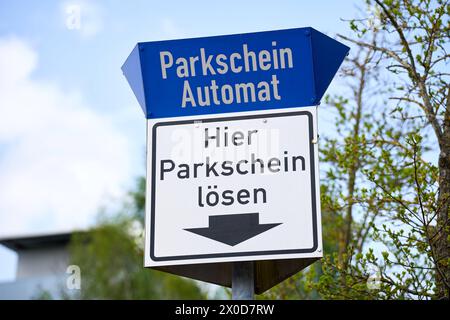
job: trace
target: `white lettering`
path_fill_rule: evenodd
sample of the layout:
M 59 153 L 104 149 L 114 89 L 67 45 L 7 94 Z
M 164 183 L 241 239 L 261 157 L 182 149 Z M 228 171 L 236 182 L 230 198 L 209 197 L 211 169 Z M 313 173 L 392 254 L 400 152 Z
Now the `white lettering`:
M 200 52 L 202 68 L 203 75 L 206 76 L 208 75 L 208 70 L 212 76 L 216 74 L 214 70 L 211 65 L 211 60 L 212 62 L 213 55 L 209 55 L 207 59 L 205 59 L 205 49 L 201 47 Z
M 240 54 L 238 53 L 232 53 L 230 57 L 230 63 L 231 69 L 234 73 L 238 73 L 241 72 L 242 68 L 242 66 L 236 67 L 235 62 L 236 58 L 237 59 L 241 60 L 242 58 Z
M 185 108 L 187 103 L 190 102 L 192 106 L 192 107 L 196 107 L 195 99 L 194 99 L 192 91 L 189 84 L 188 80 L 185 80 L 184 82 L 182 98 L 182 108 Z
M 170 51 L 163 51 L 161 52 L 160 53 L 160 58 L 162 77 L 163 79 L 167 79 L 167 76 L 166 69 L 172 67 L 173 63 L 173 57 Z M 168 57 L 168 61 L 166 61 L 165 57 Z

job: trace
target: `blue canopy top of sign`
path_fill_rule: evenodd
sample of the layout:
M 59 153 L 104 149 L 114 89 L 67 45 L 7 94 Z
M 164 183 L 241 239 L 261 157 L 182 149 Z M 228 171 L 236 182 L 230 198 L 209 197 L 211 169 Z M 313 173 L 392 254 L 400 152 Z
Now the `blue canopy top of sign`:
M 138 43 L 125 62 L 122 69 L 147 118 L 160 118 L 259 110 L 309 106 L 318 104 L 349 50 L 347 46 L 309 27 L 274 31 L 188 39 Z

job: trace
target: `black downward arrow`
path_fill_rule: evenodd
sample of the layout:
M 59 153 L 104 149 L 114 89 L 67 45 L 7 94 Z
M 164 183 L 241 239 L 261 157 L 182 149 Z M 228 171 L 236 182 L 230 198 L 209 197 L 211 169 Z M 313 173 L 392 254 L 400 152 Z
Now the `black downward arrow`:
M 205 228 L 197 228 L 183 229 L 185 230 L 226 244 L 232 246 L 234 246 L 255 236 L 281 224 L 282 223 L 264 224 L 259 224 L 259 213 L 246 213 L 244 214 L 233 214 L 209 216 L 209 226 Z

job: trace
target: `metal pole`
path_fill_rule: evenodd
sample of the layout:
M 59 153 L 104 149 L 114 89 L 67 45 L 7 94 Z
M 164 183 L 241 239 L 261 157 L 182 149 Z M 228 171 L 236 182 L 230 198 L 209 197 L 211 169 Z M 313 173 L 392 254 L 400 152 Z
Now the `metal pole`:
M 254 300 L 254 261 L 246 261 L 244 262 L 234 262 L 232 266 L 232 300 Z

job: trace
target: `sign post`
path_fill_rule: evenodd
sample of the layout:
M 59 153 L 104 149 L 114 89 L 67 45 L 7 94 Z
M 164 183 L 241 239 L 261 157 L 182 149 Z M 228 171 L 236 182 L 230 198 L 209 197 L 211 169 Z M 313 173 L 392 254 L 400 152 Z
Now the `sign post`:
M 246 262 L 233 262 L 232 289 L 232 300 L 254 300 L 254 261 L 248 261 Z
M 147 172 L 145 266 L 168 272 L 233 288 L 233 299 L 252 299 L 254 293 L 262 293 L 322 257 L 322 251 L 317 136 L 317 106 L 327 87 L 348 51 L 347 47 L 311 28 L 295 29 L 216 37 L 139 43 L 127 59 L 122 69 L 147 118 Z

